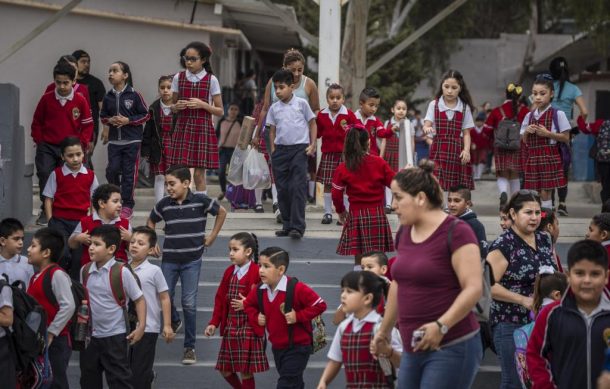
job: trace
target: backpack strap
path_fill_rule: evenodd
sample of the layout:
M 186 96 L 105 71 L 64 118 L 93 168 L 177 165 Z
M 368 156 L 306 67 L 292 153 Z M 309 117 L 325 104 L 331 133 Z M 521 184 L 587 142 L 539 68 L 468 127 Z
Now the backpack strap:
M 263 314 L 264 316 L 264 304 L 263 297 L 264 289 L 261 288 L 261 287 L 263 283 L 262 282 L 257 285 L 257 295 L 259 310 L 259 312 Z
M 94 262 L 89 262 L 81 268 L 82 283 L 85 288 L 87 287 L 87 283 L 90 273 L 90 269 L 93 263 Z
M 55 294 L 52 289 L 52 278 L 55 272 L 61 269 L 59 265 L 55 264 L 48 267 L 45 271 L 43 275 L 42 284 L 43 291 L 48 301 L 54 306 L 58 306 L 58 303 Z
M 127 303 L 126 297 L 123 285 L 122 272 L 124 265 L 123 263 L 117 261 L 111 267 L 109 271 L 110 285 L 113 296 L 115 300 L 120 307 L 126 307 Z
M 300 281 L 295 277 L 291 277 L 287 283 L 286 296 L 284 304 L 285 304 L 285 309 L 284 307 L 285 312 L 290 312 L 293 308 L 295 289 L 296 284 Z M 289 348 L 293 348 L 293 325 L 288 325 L 289 344 Z
M 502 116 L 502 120 L 506 119 L 507 117 L 501 104 L 499 107 L 499 110 Z
M 453 220 L 449 228 L 447 235 L 447 247 L 450 254 L 452 254 L 451 247 L 453 231 L 456 225 L 459 223 L 460 219 L 458 218 L 457 218 Z

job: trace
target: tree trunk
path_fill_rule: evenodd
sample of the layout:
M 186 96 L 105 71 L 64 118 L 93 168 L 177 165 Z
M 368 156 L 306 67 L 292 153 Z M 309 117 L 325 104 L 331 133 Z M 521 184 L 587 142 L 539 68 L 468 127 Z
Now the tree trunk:
M 537 0 L 530 0 L 531 13 L 529 23 L 528 39 L 525 51 L 520 74 L 517 83 L 522 84 L 528 72 L 530 67 L 533 63 L 534 54 L 536 47 L 536 36 L 539 28 L 538 23 L 538 4 Z
M 349 1 L 341 53 L 342 60 L 341 73 L 341 84 L 344 88 L 346 99 L 346 104 L 355 110 L 358 106 L 358 99 L 360 92 L 364 87 L 366 83 L 366 44 L 368 13 L 370 5 L 370 0 Z

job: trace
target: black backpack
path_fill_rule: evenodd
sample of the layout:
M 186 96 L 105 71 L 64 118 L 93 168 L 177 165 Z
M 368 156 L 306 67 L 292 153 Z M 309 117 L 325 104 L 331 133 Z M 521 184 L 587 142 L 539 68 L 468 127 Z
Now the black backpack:
M 507 118 L 501 105 L 499 108 L 502 115 L 502 118 L 494 132 L 494 147 L 505 150 L 519 150 L 521 139 L 520 132 L 521 124 L 514 118 Z

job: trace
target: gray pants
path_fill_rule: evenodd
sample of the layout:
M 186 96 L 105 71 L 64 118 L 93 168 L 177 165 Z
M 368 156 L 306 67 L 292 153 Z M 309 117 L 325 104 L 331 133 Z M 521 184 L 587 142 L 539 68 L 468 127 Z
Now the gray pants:
M 307 156 L 305 152 L 307 144 L 288 145 L 277 145 L 275 150 L 271 157 L 274 177 L 277 190 L 279 207 L 283 221 L 283 230 L 287 231 L 296 230 L 304 234 L 306 228 L 305 217 L 305 211 L 307 191 Z

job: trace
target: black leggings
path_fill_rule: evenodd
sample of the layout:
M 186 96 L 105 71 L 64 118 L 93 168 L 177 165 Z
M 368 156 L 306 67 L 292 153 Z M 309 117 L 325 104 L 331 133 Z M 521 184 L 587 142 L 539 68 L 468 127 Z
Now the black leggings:
M 226 175 L 228 166 L 232 157 L 232 155 L 235 149 L 227 147 L 219 147 L 219 169 L 218 173 L 219 181 L 222 193 L 226 193 L 227 180 Z

